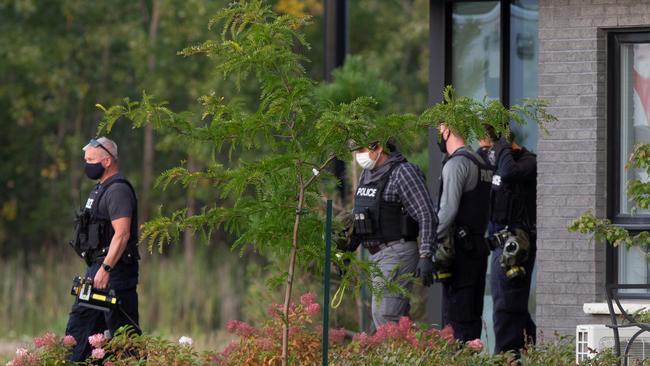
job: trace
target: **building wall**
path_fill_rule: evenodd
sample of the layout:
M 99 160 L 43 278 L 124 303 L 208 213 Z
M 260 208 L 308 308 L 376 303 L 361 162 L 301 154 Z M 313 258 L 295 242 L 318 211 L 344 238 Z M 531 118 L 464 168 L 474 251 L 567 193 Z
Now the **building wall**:
M 588 315 L 583 312 L 583 303 L 604 301 L 605 267 L 604 246 L 581 235 L 570 233 L 565 229 L 573 219 L 589 208 L 601 217 L 606 215 L 606 76 L 606 28 L 650 25 L 650 2 L 643 0 L 540 0 L 539 40 L 540 44 L 539 71 L 539 97 L 549 100 L 551 106 L 550 111 L 560 120 L 549 127 L 549 135 L 540 134 L 538 149 L 538 202 L 537 313 L 536 318 L 538 327 L 548 338 L 556 330 L 564 334 L 575 334 L 576 324 L 606 322 L 606 318 Z

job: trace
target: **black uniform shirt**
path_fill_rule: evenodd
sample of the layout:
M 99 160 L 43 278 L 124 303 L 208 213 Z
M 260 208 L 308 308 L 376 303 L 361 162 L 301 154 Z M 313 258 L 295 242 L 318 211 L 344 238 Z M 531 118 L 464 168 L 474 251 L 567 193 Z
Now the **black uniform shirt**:
M 136 200 L 129 186 L 125 183 L 117 182 L 110 185 L 107 190 L 100 199 L 98 206 L 93 208 L 97 210 L 97 214 L 102 217 L 107 217 L 112 221 L 120 218 L 131 217 L 131 236 L 129 240 L 137 240 L 137 215 Z M 110 273 L 109 280 L 109 288 L 117 290 L 124 290 L 136 287 L 138 280 L 138 263 L 136 259 L 132 263 L 127 264 L 123 261 L 118 261 Z M 101 265 L 101 261 L 93 264 L 88 268 L 86 276 L 93 278 Z M 104 185 L 115 179 L 126 179 L 122 174 L 117 174 L 108 178 L 103 184 Z M 96 194 L 101 188 L 102 184 L 97 184 L 91 193 L 90 197 L 96 198 Z M 92 202 L 93 206 L 98 202 Z

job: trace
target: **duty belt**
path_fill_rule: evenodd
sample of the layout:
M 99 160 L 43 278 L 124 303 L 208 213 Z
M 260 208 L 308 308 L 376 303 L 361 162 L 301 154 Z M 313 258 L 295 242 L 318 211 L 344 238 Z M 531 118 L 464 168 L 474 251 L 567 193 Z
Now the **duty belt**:
M 368 250 L 371 255 L 373 255 L 377 253 L 382 250 L 397 244 L 406 242 L 406 240 L 402 238 L 398 240 L 376 244 L 373 243 L 369 244 L 363 243 L 364 247 Z
M 94 250 L 89 252 L 88 255 L 89 264 L 95 263 L 100 261 L 100 258 L 102 262 L 108 252 L 109 247 L 105 247 L 103 248 Z

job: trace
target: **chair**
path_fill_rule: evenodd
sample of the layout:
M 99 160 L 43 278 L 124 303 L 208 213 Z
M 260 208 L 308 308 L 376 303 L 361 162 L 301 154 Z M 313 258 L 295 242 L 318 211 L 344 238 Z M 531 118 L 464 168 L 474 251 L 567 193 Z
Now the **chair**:
M 632 345 L 639 335 L 645 332 L 650 332 L 650 323 L 640 323 L 631 315 L 627 312 L 620 302 L 618 290 L 639 289 L 650 290 L 650 284 L 611 284 L 606 286 L 607 302 L 612 324 L 605 325 L 613 329 L 616 355 L 619 357 L 621 356 L 621 347 L 619 333 L 619 328 L 634 327 L 640 328 L 629 340 L 625 348 L 623 356 L 623 365 L 628 366 L 628 356 Z M 618 309 L 622 318 L 620 325 L 618 322 L 617 315 L 615 311 L 614 304 Z

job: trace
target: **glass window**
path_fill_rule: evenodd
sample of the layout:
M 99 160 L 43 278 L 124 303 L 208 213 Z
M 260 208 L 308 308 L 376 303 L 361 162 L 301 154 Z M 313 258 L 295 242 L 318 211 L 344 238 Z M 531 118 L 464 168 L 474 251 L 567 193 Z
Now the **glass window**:
M 476 1 L 470 2 L 454 3 L 452 11 L 452 40 L 451 83 L 459 94 L 480 99 L 486 97 L 498 99 L 500 95 L 501 68 L 500 63 L 501 40 L 500 31 L 500 5 L 498 1 Z
M 610 218 L 614 223 L 634 232 L 650 230 L 650 211 L 635 208 L 634 202 L 629 199 L 627 193 L 627 184 L 633 179 L 648 181 L 647 174 L 640 170 L 626 169 L 626 164 L 634 148 L 637 144 L 650 142 L 650 32 L 632 31 L 611 32 L 608 38 L 608 59 L 610 91 L 608 95 L 609 122 L 608 126 L 608 169 L 609 173 L 608 184 L 609 205 L 608 210 Z M 628 250 L 623 247 L 612 249 L 608 258 L 614 264 L 609 282 L 624 284 L 650 284 L 650 266 L 646 259 L 649 248 L 635 247 Z M 628 290 L 623 292 L 629 297 L 647 297 L 650 291 Z
M 650 142 L 650 43 L 638 43 L 636 44 L 620 44 L 620 63 L 621 67 L 620 76 L 620 127 L 619 178 L 619 214 L 649 215 L 650 211 L 644 210 L 635 210 L 633 201 L 628 199 L 626 186 L 631 179 L 648 180 L 648 176 L 643 170 L 625 169 L 626 162 L 632 152 L 635 145 Z
M 634 247 L 628 250 L 625 248 L 619 248 L 619 259 L 618 263 L 619 271 L 619 283 L 626 284 L 646 284 L 650 275 L 650 264 L 646 258 L 647 249 L 645 249 L 638 247 Z M 638 290 L 628 291 L 629 292 L 644 292 Z M 647 293 L 650 291 L 644 291 Z
M 614 222 L 624 225 L 627 217 L 650 230 L 650 223 L 639 221 L 650 215 L 650 211 L 646 210 L 636 209 L 633 201 L 629 199 L 627 192 L 627 186 L 630 180 L 637 179 L 648 182 L 648 177 L 645 171 L 638 169 L 626 169 L 626 163 L 634 148 L 637 144 L 650 142 L 650 39 L 645 42 L 625 42 L 633 40 L 630 35 L 620 37 L 618 53 L 618 95 L 614 97 L 618 105 L 618 114 L 616 122 L 618 144 L 613 147 L 617 150 L 613 158 L 618 160 L 615 165 L 616 183 L 617 191 L 615 195 L 617 209 L 614 212 Z M 646 259 L 647 248 L 634 247 L 629 250 L 625 248 L 619 248 L 617 266 L 618 283 L 629 284 L 647 284 L 650 277 L 650 266 Z M 621 291 L 624 292 L 645 293 L 649 291 Z
M 538 57 L 539 53 L 538 30 L 539 8 L 537 0 L 514 0 L 510 6 L 510 38 L 509 99 L 511 104 L 520 104 L 523 98 L 536 98 L 538 94 Z M 537 151 L 538 132 L 538 125 L 530 120 L 526 125 L 521 126 L 513 124 L 512 129 L 516 137 L 517 142 L 532 151 Z

